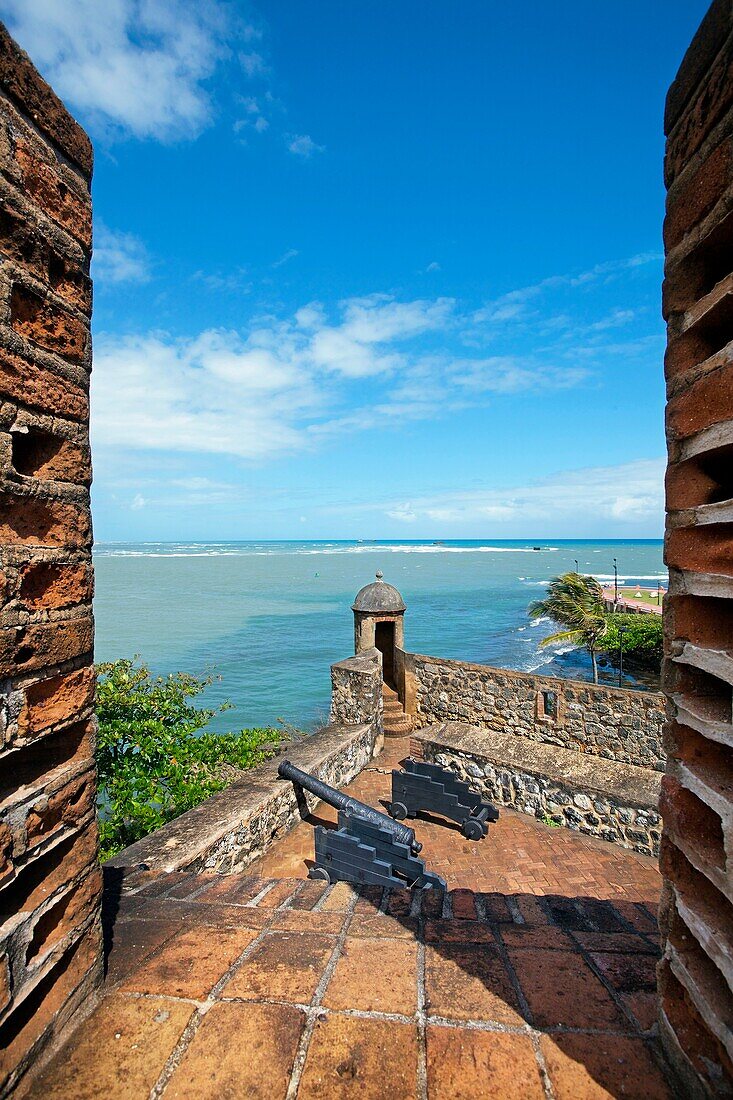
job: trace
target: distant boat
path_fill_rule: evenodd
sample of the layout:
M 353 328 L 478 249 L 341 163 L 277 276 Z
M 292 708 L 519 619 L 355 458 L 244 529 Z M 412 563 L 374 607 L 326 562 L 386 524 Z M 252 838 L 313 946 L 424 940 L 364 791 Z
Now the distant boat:
M 440 541 L 433 541 L 431 545 L 436 546 L 444 546 L 446 542 Z

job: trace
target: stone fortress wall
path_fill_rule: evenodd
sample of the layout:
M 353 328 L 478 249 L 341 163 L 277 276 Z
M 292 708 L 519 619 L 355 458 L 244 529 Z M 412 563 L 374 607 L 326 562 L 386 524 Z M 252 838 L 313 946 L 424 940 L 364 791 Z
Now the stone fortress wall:
M 662 771 L 664 767 L 662 732 L 664 717 L 664 697 L 659 693 L 621 689 L 414 654 L 403 654 L 399 664 L 402 669 L 406 709 L 415 716 L 418 726 L 447 721 L 467 722 L 481 729 L 513 734 L 534 741 L 558 746 L 641 767 Z
M 630 691 L 399 651 L 397 655 L 398 689 L 416 730 L 411 749 L 418 756 L 452 768 L 490 800 L 550 822 L 593 835 L 646 854 L 658 853 L 661 827 L 658 804 L 664 757 L 662 742 L 664 699 L 660 693 Z
M 660 912 L 664 957 L 659 969 L 660 1031 L 667 1053 L 685 1079 L 687 1096 L 731 1096 L 733 1088 L 733 464 L 733 9 L 730 0 L 715 0 L 692 43 L 668 94 L 665 113 L 667 208 L 664 230 L 666 256 L 663 302 L 668 338 L 666 357 L 668 469 L 665 554 L 670 573 L 669 593 L 665 601 L 665 688 L 671 715 L 664 734 L 668 760 L 661 805 L 665 824 L 659 865 L 666 880 Z
M 100 870 L 97 859 L 96 778 L 94 762 L 92 573 L 89 492 L 91 466 L 88 440 L 91 290 L 89 277 L 92 225 L 91 197 L 92 149 L 87 137 L 0 24 L 0 544 L 0 775 L 0 1092 L 3 1096 L 83 1003 L 101 977 Z

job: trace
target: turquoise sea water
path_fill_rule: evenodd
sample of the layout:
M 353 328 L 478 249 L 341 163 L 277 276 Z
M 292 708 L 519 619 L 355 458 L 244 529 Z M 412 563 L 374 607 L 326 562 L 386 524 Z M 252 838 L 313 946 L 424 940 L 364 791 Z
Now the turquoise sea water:
M 330 691 L 329 664 L 353 654 L 352 600 L 359 588 L 373 580 L 377 568 L 401 591 L 408 608 L 405 619 L 406 647 L 411 651 L 523 670 L 587 679 L 591 671 L 585 652 L 562 646 L 540 651 L 538 641 L 552 624 L 527 620 L 527 604 L 540 597 L 550 576 L 576 568 L 605 580 L 613 579 L 613 557 L 625 582 L 666 583 L 661 541 L 553 541 L 534 551 L 532 541 L 477 541 L 353 543 L 341 542 L 98 544 L 95 549 L 96 587 L 97 661 L 138 654 L 158 673 L 213 671 L 223 678 L 207 692 L 207 703 L 230 700 L 237 708 L 217 717 L 213 727 L 219 730 L 273 724 L 279 719 L 310 729 L 327 715 Z M 615 669 L 601 670 L 607 682 L 617 682 Z

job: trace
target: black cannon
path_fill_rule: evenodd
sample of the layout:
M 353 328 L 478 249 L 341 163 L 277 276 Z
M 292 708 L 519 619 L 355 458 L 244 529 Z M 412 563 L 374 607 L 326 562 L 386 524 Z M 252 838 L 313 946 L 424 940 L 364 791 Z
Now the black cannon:
M 416 856 L 422 847 L 416 840 L 413 830 L 304 772 L 287 761 L 283 761 L 278 768 L 279 775 L 292 781 L 338 809 L 338 829 L 315 826 L 315 864 L 309 871 L 309 877 L 330 882 L 341 881 L 401 888 L 405 887 L 446 889 L 445 880 L 425 869 L 424 861 Z
M 433 811 L 459 823 L 464 836 L 472 840 L 478 840 L 486 836 L 489 822 L 497 822 L 500 812 L 490 803 L 483 801 L 478 793 L 472 790 L 468 784 L 458 779 L 454 773 L 437 765 L 408 758 L 404 762 L 404 771 L 393 770 L 392 775 L 392 800 L 389 813 L 396 819 L 401 820 L 407 817 L 414 817 L 419 811 Z
M 395 821 L 386 815 L 347 795 L 326 783 L 314 777 L 285 760 L 278 766 L 278 774 L 283 778 L 289 779 L 340 811 L 346 816 L 357 816 L 375 826 L 391 833 L 399 843 L 406 844 L 416 856 L 423 846 L 416 840 L 414 830 Z

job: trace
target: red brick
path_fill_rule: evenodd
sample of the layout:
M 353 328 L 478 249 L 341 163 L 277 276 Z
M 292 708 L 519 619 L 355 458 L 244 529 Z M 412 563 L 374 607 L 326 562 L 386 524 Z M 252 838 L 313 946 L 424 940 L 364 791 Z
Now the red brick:
M 5 954 L 0 957 L 0 1012 L 5 1010 L 11 999 L 10 973 L 9 968 L 8 959 Z
M 31 941 L 26 951 L 26 965 L 36 964 L 70 932 L 86 918 L 100 904 L 102 880 L 100 867 L 94 866 L 78 885 L 69 890 L 57 901 L 51 904 L 35 923 Z
M 478 1020 L 513 1026 L 522 1026 L 524 1022 L 510 978 L 497 948 L 489 945 L 444 945 L 437 948 L 429 946 L 426 951 L 426 1007 L 430 1016 L 459 1020 Z
M 532 1022 L 539 1027 L 556 1026 L 610 1029 L 623 1027 L 624 1021 L 610 995 L 579 954 L 568 952 L 512 948 L 508 953 L 533 1017 Z
M 93 623 L 91 618 L 84 617 L 51 622 L 31 624 L 25 628 L 8 628 L 0 631 L 0 672 L 7 674 L 32 671 L 90 654 L 93 646 Z
M 100 1097 L 116 1095 L 127 1100 L 148 1095 L 192 1014 L 192 1006 L 164 998 L 129 998 L 114 996 L 105 1000 L 93 1015 L 79 1028 L 72 1041 L 72 1049 L 65 1058 L 55 1060 L 44 1074 L 37 1088 L 38 1094 L 51 1096 L 58 1100 L 96 1100 Z
M 411 1015 L 417 1008 L 417 946 L 415 942 L 398 939 L 381 938 L 377 940 L 359 939 L 347 940 L 323 998 L 324 1005 L 336 1009 L 352 1009 Z
M 32 912 L 62 887 L 70 884 L 89 870 L 97 867 L 97 838 L 95 829 L 89 828 L 57 845 L 52 862 L 42 860 L 32 871 L 26 870 L 18 885 L 16 896 L 19 911 Z
M 0 1044 L 0 1086 L 18 1065 L 34 1043 L 52 1023 L 56 1016 L 88 975 L 98 968 L 101 955 L 101 944 L 98 928 L 92 927 L 65 956 L 41 985 L 42 998 L 36 1011 L 24 1014 L 17 1030 L 13 1031 L 5 1048 Z M 31 994 L 31 1000 L 38 998 L 38 990 Z M 82 1100 L 76 1092 L 74 1100 Z
M 24 737 L 38 733 L 45 729 L 68 721 L 87 710 L 93 701 L 96 677 L 92 666 L 40 681 L 28 687 L 25 692 L 25 703 L 18 720 L 19 736 Z
M 4 822 L 0 822 L 0 883 L 13 872 L 13 834 L 8 824 Z
M 477 920 L 477 915 L 476 906 L 474 896 L 472 891 L 465 889 L 457 889 L 452 891 L 450 895 L 452 903 L 453 915 L 456 919 Z
M 122 988 L 134 992 L 204 999 L 257 935 L 257 929 L 241 928 L 219 928 L 214 935 L 209 927 L 183 931 L 167 941 L 159 952 L 153 955 L 134 973 L 127 979 Z
M 18 545 L 74 549 L 87 548 L 91 541 L 91 518 L 88 506 L 33 497 L 0 493 L 0 540 L 10 545 Z
M 705 75 L 705 80 L 692 98 L 667 142 L 665 161 L 665 182 L 669 187 L 703 144 L 705 140 L 733 103 L 733 57 L 728 49 L 721 54 Z
M 414 1100 L 417 1096 L 417 1059 L 418 1055 L 417 1032 L 415 1025 L 370 1018 L 355 1018 L 334 1013 L 316 1021 L 298 1091 L 298 1100 L 385 1100 Z
M 545 1093 L 531 1041 L 527 1036 L 478 1031 L 456 1028 L 439 1028 L 430 1026 L 427 1035 L 427 1059 L 428 1095 L 443 1100 L 464 1100 L 469 1097 L 492 1096 L 505 1100 L 543 1100 Z
M 700 86 L 705 81 L 715 59 L 730 30 L 730 7 L 729 0 L 713 0 L 684 56 L 674 80 L 667 93 L 664 117 L 664 133 L 669 134 L 681 116 L 688 101 L 693 98 Z
M 80 266 L 71 259 L 52 253 L 49 260 L 48 279 L 49 286 L 61 297 L 87 315 L 91 314 L 92 304 L 92 284 L 90 278 Z
M 57 169 L 37 157 L 25 143 L 19 142 L 16 149 L 16 161 L 21 172 L 24 185 L 29 195 L 50 218 L 70 233 L 87 249 L 91 247 L 92 232 L 91 213 L 91 203 L 88 195 L 80 196 L 59 174 Z
M 92 169 L 93 155 L 91 142 L 83 130 L 68 112 L 61 101 L 37 71 L 25 52 L 21 50 L 4 27 L 0 23 L 0 83 L 13 100 L 56 145 L 90 177 Z
M 669 463 L 665 479 L 667 510 L 672 511 L 697 507 L 709 503 L 719 486 L 717 480 L 703 468 L 693 461 L 686 461 L 678 463 Z
M 165 1091 L 167 1100 L 220 1100 L 227 1097 L 285 1097 L 305 1017 L 301 1010 L 285 1005 L 218 1004 L 208 1012 Z
M 684 185 L 669 195 L 668 210 L 664 225 L 664 240 L 667 251 L 673 249 L 690 229 L 694 227 L 712 208 L 724 193 L 729 184 L 731 175 L 731 156 L 733 151 L 730 138 L 726 138 L 710 153 L 705 161 L 684 181 Z
M 676 394 L 669 400 L 666 411 L 666 420 L 668 436 L 672 439 L 683 439 L 713 425 L 733 419 L 733 364 L 726 361 L 720 368 L 713 370 L 687 385 L 682 392 Z
M 0 347 L 0 393 L 9 399 L 49 413 L 77 420 L 87 419 L 89 412 L 88 387 L 80 385 L 61 375 L 52 372 L 43 366 Z
M 701 527 L 672 529 L 668 532 L 665 545 L 665 560 L 669 566 L 702 573 L 712 573 L 733 576 L 733 525 L 720 524 Z
M 89 337 L 86 324 L 71 314 L 65 312 L 55 303 L 16 283 L 12 288 L 10 305 L 11 313 L 10 320 L 14 330 L 35 344 L 74 363 L 84 363 Z
M 89 447 L 44 430 L 32 427 L 24 431 L 14 430 L 11 434 L 13 467 L 18 474 L 33 478 L 89 485 L 91 481 L 91 457 Z
M 641 1100 L 673 1100 L 673 1096 L 642 1039 L 605 1035 L 570 1035 L 541 1036 L 540 1043 L 556 1100 L 606 1100 L 610 1097 L 626 1097 Z
M 222 996 L 254 1000 L 267 999 L 306 1003 L 310 1002 L 335 947 L 336 938 L 315 933 L 276 932 L 265 936 L 223 989 Z
M 67 825 L 75 825 L 87 816 L 94 806 L 96 793 L 95 773 L 93 769 L 71 781 L 49 797 L 43 797 L 39 799 L 29 813 L 26 822 L 26 835 L 29 848 Z
M 47 240 L 22 212 L 12 206 L 6 196 L 1 196 L 0 201 L 0 252 L 3 256 L 20 264 L 35 277 L 45 281 L 48 275 L 51 247 Z
M 32 563 L 22 568 L 19 595 L 20 602 L 31 611 L 58 609 L 82 603 L 90 603 L 93 593 L 93 577 L 91 563 L 85 562 L 58 563 L 38 562 Z

